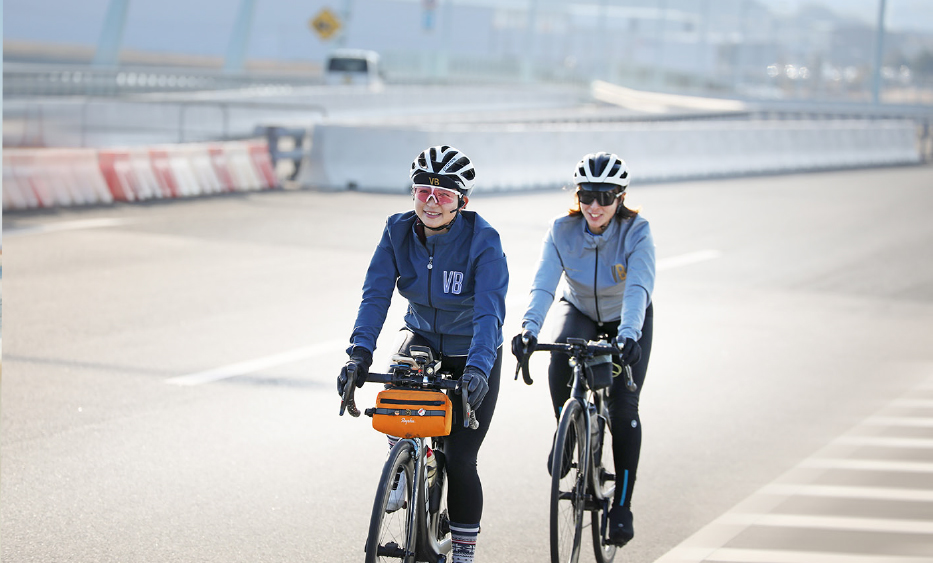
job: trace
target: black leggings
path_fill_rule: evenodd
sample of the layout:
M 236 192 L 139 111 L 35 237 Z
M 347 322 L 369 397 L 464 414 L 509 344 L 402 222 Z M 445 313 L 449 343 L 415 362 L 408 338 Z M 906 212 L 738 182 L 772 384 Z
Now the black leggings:
M 453 522 L 464 524 L 480 524 L 483 507 L 483 491 L 477 468 L 477 455 L 487 432 L 495 410 L 499 389 L 503 347 L 499 347 L 493 368 L 487 378 L 489 389 L 482 403 L 475 413 L 480 427 L 475 430 L 463 427 L 463 419 L 460 396 L 450 393 L 454 408 L 451 434 L 445 438 L 445 451 L 448 480 L 448 509 L 449 519 Z M 399 338 L 398 353 L 407 353 L 408 348 L 412 345 L 428 346 L 427 340 L 405 328 L 400 331 Z M 444 356 L 443 361 L 443 368 L 452 372 L 454 377 L 459 378 L 462 374 L 467 362 L 467 356 Z
M 644 383 L 651 350 L 653 327 L 653 304 L 648 304 L 641 336 L 639 343 L 642 353 L 640 360 L 632 366 L 632 374 L 637 387 L 635 393 L 628 390 L 622 377 L 615 378 L 609 390 L 608 407 L 610 418 L 610 429 L 613 439 L 613 458 L 617 478 L 615 503 L 629 507 L 638 465 L 642 438 L 641 423 L 638 410 L 639 399 Z M 610 339 L 617 335 L 619 322 L 598 324 L 562 298 L 558 304 L 556 314 L 552 313 L 558 328 L 555 342 L 565 342 L 568 337 L 583 338 L 591 341 L 604 332 Z M 559 418 L 562 406 L 570 396 L 573 372 L 568 363 L 569 355 L 552 352 L 549 370 L 549 384 L 554 413 Z

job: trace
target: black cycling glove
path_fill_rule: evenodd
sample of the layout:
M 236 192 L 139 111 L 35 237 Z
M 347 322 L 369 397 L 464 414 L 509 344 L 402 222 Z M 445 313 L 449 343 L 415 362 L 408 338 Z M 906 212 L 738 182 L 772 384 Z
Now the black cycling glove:
M 481 369 L 468 364 L 464 370 L 461 380 L 461 389 L 468 391 L 468 402 L 474 410 L 478 409 L 488 391 L 488 384 L 486 376 Z
M 513 338 L 511 344 L 511 349 L 519 364 L 522 364 L 535 349 L 537 343 L 537 339 L 530 331 L 524 330 Z
M 349 359 L 342 368 L 337 380 L 337 386 L 338 394 L 342 396 L 349 378 L 347 373 L 348 367 L 352 365 L 356 366 L 356 383 L 357 387 L 362 387 L 366 380 L 368 375 L 368 370 L 372 363 L 372 354 L 369 350 L 357 346 L 352 349 Z
M 637 341 L 630 338 L 625 338 L 620 341 L 617 337 L 614 341 L 615 346 L 620 350 L 620 358 L 624 365 L 635 365 L 641 358 L 641 348 Z

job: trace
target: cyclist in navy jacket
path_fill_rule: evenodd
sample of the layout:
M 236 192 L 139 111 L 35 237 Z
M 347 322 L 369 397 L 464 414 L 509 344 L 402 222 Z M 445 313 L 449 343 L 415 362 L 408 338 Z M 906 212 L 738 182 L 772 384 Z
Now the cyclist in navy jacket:
M 564 343 L 569 336 L 593 340 L 602 333 L 610 337 L 621 351 L 619 361 L 631 365 L 637 391 L 628 390 L 622 377 L 615 378 L 610 388 L 608 403 L 616 479 L 615 496 L 610 513 L 609 541 L 622 546 L 634 536 L 631 501 L 641 446 L 641 423 L 638 411 L 639 395 L 643 386 L 650 354 L 653 326 L 652 294 L 655 276 L 655 248 L 648 222 L 636 211 L 625 207 L 624 201 L 629 180 L 626 164 L 615 154 L 602 152 L 587 155 L 578 163 L 574 173 L 575 203 L 568 213 L 553 220 L 543 242 L 541 256 L 531 291 L 530 303 L 522 321 L 522 331 L 512 341 L 512 352 L 521 363 L 533 349 L 562 277 L 567 283 L 558 304 L 554 341 Z M 553 353 L 549 369 L 549 385 L 555 415 L 559 417 L 561 407 L 569 397 L 572 372 L 567 355 Z
M 448 509 L 454 546 L 452 561 L 471 563 L 483 507 L 482 489 L 476 466 L 477 455 L 494 412 L 499 387 L 508 271 L 498 232 L 476 213 L 464 210 L 474 186 L 475 170 L 468 156 L 447 145 L 428 148 L 412 162 L 411 175 L 414 210 L 390 216 L 365 277 L 362 300 L 347 351 L 350 357 L 346 365 L 356 364 L 361 386 L 372 362 L 372 353 L 384 324 L 395 287 L 409 303 L 397 346 L 398 353 L 405 353 L 411 345 L 427 345 L 443 358 L 443 366 L 460 377 L 481 426 L 475 431 L 458 424 L 459 409 L 454 409 L 455 417 L 445 448 L 448 477 Z M 342 394 L 347 378 L 345 365 L 338 378 L 338 391 Z M 390 511 L 395 498 L 405 498 L 403 479 L 401 489 L 390 496 Z

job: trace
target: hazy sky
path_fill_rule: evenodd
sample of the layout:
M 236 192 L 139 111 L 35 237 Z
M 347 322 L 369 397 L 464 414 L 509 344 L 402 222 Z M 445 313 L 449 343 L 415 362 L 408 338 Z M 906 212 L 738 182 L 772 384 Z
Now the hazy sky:
M 210 55 L 219 55 L 225 53 L 239 0 L 131 0 L 123 42 L 125 48 L 154 51 L 171 51 Z M 250 56 L 274 57 L 276 53 L 303 53 L 316 48 L 317 41 L 305 23 L 324 6 L 339 12 L 349 3 L 378 12 L 380 18 L 407 17 L 420 18 L 422 0 L 396 0 L 411 3 L 410 10 L 399 10 L 397 3 L 392 13 L 381 13 L 391 4 L 372 0 L 255 0 L 256 4 Z M 109 0 L 4 0 L 4 39 L 92 45 L 98 42 Z M 890 30 L 920 30 L 933 33 L 933 0 L 887 0 L 886 27 Z M 880 0 L 758 0 L 779 14 L 793 13 L 800 5 L 816 1 L 842 14 L 852 16 L 871 24 L 875 22 Z M 680 5 L 696 5 L 696 0 L 591 0 L 619 6 L 665 6 L 676 11 Z M 479 4 L 527 7 L 529 0 L 453 0 L 455 4 Z M 707 0 L 711 9 L 735 10 L 736 0 Z M 392 26 L 383 26 L 377 31 L 381 34 L 392 34 Z M 543 5 L 554 4 L 564 0 L 537 0 Z
M 924 31 L 933 33 L 933 0 L 886 0 L 886 28 L 894 30 L 907 30 Z M 776 13 L 791 13 L 797 10 L 801 5 L 816 3 L 823 4 L 839 14 L 851 15 L 864 21 L 874 23 L 877 19 L 880 0 L 758 0 L 768 6 Z

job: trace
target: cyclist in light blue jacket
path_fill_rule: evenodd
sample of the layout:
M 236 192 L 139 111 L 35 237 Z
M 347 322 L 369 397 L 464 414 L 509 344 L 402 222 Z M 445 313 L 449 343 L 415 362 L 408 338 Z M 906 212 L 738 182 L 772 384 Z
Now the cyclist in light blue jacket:
M 574 173 L 575 203 L 568 213 L 553 220 L 543 242 L 541 256 L 531 290 L 530 302 L 522 321 L 522 332 L 512 340 L 512 352 L 521 363 L 533 349 L 562 277 L 566 284 L 557 306 L 554 342 L 564 342 L 570 337 L 592 340 L 604 333 L 621 349 L 620 361 L 631 366 L 637 391 L 628 390 L 622 377 L 613 379 L 608 401 L 616 478 L 615 497 L 610 513 L 609 542 L 624 546 L 634 535 L 631 501 L 641 446 L 641 424 L 638 411 L 639 395 L 643 387 L 651 348 L 653 321 L 652 295 L 655 277 L 655 248 L 648 221 L 637 211 L 625 207 L 624 201 L 629 180 L 626 164 L 615 154 L 602 152 L 587 155 L 578 163 Z M 549 369 L 549 384 L 555 416 L 559 417 L 560 409 L 569 396 L 572 371 L 566 354 L 552 353 Z

